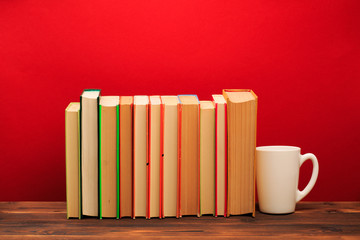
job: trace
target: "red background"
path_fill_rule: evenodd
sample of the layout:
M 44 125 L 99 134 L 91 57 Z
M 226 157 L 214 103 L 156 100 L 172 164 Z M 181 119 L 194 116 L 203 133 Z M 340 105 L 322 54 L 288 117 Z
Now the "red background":
M 359 108 L 360 52 L 360 1 L 237 1 L 212 0 L 196 1 L 94 1 L 4 1 L 0 2 L 0 78 L 2 90 L 0 97 L 1 110 L 0 139 L 1 152 L 0 201 L 35 200 L 65 200 L 65 165 L 64 110 L 70 101 L 79 101 L 79 96 L 84 88 L 102 88 L 102 95 L 167 94 L 179 94 L 196 93 L 202 101 L 210 98 L 212 93 L 221 93 L 222 88 L 252 88 L 259 97 L 258 128 L 258 145 L 286 144 L 300 146 L 303 153 L 312 152 L 319 158 L 320 171 L 317 183 L 305 200 L 329 201 L 334 200 L 360 200 Z M 301 169 L 300 184 L 302 188 L 310 178 L 311 164 L 307 163 Z

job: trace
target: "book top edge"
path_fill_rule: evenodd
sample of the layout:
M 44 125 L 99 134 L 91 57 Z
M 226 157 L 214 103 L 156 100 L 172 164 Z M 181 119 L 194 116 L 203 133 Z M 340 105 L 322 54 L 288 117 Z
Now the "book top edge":
M 85 98 L 96 99 L 100 96 L 100 90 L 96 89 L 85 89 L 82 94 L 81 96 Z
M 212 95 L 213 99 L 213 100 L 215 103 L 224 104 L 226 103 L 226 101 L 223 95 L 219 94 L 214 94 Z
M 107 107 L 111 107 L 119 105 L 119 96 L 101 96 L 100 99 L 99 105 Z
M 80 103 L 78 102 L 71 102 L 67 107 L 65 110 L 68 112 L 78 112 L 80 109 Z
M 178 95 L 179 103 L 185 105 L 199 104 L 199 100 L 197 95 L 193 95 L 189 94 L 190 95 Z

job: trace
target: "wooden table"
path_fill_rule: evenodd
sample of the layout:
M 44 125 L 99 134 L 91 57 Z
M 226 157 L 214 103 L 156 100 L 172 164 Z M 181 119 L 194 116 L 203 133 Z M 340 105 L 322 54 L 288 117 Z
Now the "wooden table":
M 360 239 L 360 202 L 303 202 L 298 204 L 296 213 L 287 215 L 268 215 L 257 212 L 255 218 L 248 216 L 233 216 L 229 218 L 206 216 L 200 218 L 194 217 L 184 217 L 180 219 L 171 218 L 146 220 L 142 218 L 135 219 L 125 218 L 120 220 L 110 219 L 99 220 L 94 218 L 82 219 L 66 219 L 66 202 L 0 202 L 0 239 L 81 239 L 85 238 L 100 239 L 112 239 L 121 237 L 135 240 L 139 238 L 176 238 L 183 239 L 192 238 L 207 239 L 242 237 L 247 239 L 252 238 L 263 239 L 267 238 L 286 239 L 292 238 L 301 239 L 309 238 L 316 239 L 322 238 L 331 239 Z

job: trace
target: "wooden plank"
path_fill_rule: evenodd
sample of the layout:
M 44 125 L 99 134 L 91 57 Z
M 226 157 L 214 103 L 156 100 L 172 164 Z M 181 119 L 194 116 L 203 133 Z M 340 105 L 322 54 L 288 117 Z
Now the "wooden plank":
M 360 237 L 360 202 L 303 202 L 298 204 L 296 213 L 285 215 L 270 215 L 257 212 L 256 217 L 244 216 L 233 216 L 229 218 L 206 216 L 198 217 L 184 217 L 180 219 L 171 218 L 147 220 L 143 218 L 132 219 L 124 218 L 119 220 L 113 219 L 105 219 L 101 220 L 90 218 L 80 220 L 76 219 L 66 219 L 66 202 L 0 202 L 0 239 L 55 239 L 104 238 L 112 239 L 121 237 L 126 239 L 149 238 L 175 238 L 179 239 L 190 238 L 205 238 L 209 239 L 218 238 L 224 239 L 236 237 L 242 237 L 259 239 L 274 238 L 286 239 L 290 238 L 301 239 L 311 238 L 342 239 L 356 239 Z

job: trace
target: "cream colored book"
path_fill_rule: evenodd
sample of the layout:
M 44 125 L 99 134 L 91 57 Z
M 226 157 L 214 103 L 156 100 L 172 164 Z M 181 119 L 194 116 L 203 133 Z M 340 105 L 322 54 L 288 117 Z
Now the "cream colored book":
M 162 157 L 161 162 L 161 207 L 162 217 L 176 217 L 177 213 L 178 194 L 177 190 L 178 190 L 178 96 L 161 96 L 162 108 L 161 131 L 161 153 Z
M 133 100 L 133 96 L 120 96 L 120 128 L 119 132 L 120 138 L 120 218 L 125 217 L 132 217 L 133 206 L 132 202 L 133 198 L 133 188 L 132 183 L 133 179 L 133 166 L 132 168 L 133 160 Z
M 150 96 L 149 113 L 149 155 L 148 174 L 149 178 L 148 199 L 148 206 L 149 206 L 147 218 L 158 217 L 160 216 L 160 128 L 161 106 L 161 101 L 160 96 Z
M 80 137 L 79 119 L 80 103 L 76 102 L 71 102 L 68 106 L 65 111 L 65 122 L 66 156 L 66 190 L 67 212 L 67 218 L 81 218 L 80 209 L 80 179 L 79 175 L 80 153 L 79 151 Z
M 225 99 L 222 95 L 212 95 L 215 106 L 215 127 L 216 135 L 215 133 L 216 141 L 215 151 L 216 157 L 216 161 L 215 192 L 215 216 L 226 216 L 227 204 L 227 141 L 227 126 L 226 122 L 227 116 L 226 107 L 227 107 Z
M 179 179 L 179 196 L 178 217 L 185 215 L 195 215 L 199 216 L 200 213 L 199 208 L 200 203 L 199 200 L 199 137 L 199 102 L 196 95 L 179 95 L 179 110 L 178 114 L 179 134 L 179 141 L 178 145 L 179 157 L 179 172 L 180 170 Z
M 99 148 L 98 141 L 99 137 L 98 133 L 99 129 L 98 122 L 99 106 L 98 108 L 99 102 L 100 90 L 90 89 L 86 89 L 82 94 L 80 98 L 81 128 L 81 180 L 82 202 L 82 214 L 88 216 L 99 216 L 98 185 L 98 159 Z
M 99 140 L 100 150 L 99 166 L 100 170 L 99 182 L 100 204 L 99 203 L 100 211 L 100 219 L 104 217 L 109 218 L 119 218 L 119 196 L 118 192 L 119 178 L 119 168 L 118 157 L 119 149 L 118 136 L 119 132 L 118 127 L 119 96 L 101 96 L 99 106 L 99 124 L 100 136 Z
M 207 214 L 215 215 L 215 109 L 214 105 L 212 101 L 200 101 L 200 215 Z
M 228 130 L 228 208 L 227 215 L 252 214 L 254 217 L 255 211 L 255 159 L 256 137 L 257 109 L 257 96 L 251 90 L 223 89 L 223 94 L 227 102 Z
M 138 217 L 146 217 L 147 203 L 147 183 L 148 185 L 147 176 L 148 152 L 148 116 L 149 96 L 134 96 L 134 158 L 133 166 L 134 178 L 134 189 L 133 187 L 134 195 L 134 213 L 133 218 Z

